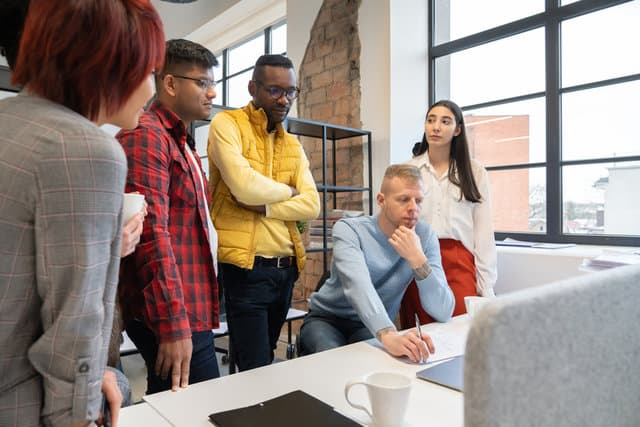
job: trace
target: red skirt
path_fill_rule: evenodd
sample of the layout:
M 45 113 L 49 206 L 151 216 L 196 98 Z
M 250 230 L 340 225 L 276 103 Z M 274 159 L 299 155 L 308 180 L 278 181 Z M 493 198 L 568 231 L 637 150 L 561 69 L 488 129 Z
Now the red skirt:
M 475 263 L 473 254 L 464 247 L 460 241 L 449 239 L 439 239 L 443 268 L 449 285 L 454 295 L 455 301 L 454 316 L 466 313 L 464 297 L 477 295 L 476 284 L 477 286 Z M 420 301 L 418 289 L 415 280 L 412 280 L 403 297 L 399 313 L 401 328 L 407 329 L 415 326 L 415 314 L 417 313 L 422 324 L 429 323 L 435 321 L 423 309 Z

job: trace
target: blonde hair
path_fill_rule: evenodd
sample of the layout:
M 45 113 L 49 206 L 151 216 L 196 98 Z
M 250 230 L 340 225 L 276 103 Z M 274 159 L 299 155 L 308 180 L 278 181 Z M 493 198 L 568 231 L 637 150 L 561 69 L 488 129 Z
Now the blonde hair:
M 387 184 L 391 179 L 396 177 L 413 182 L 422 182 L 422 176 L 418 168 L 415 166 L 407 164 L 393 164 L 386 168 L 381 187 L 381 192 L 385 194 L 386 190 Z

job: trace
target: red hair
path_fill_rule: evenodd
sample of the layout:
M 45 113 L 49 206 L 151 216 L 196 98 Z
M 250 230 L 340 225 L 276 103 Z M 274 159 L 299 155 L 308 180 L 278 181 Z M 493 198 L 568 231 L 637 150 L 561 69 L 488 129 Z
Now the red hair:
M 25 24 L 13 77 L 14 84 L 24 85 L 33 93 L 65 106 L 95 122 L 102 109 L 104 114 L 110 115 L 118 111 L 154 69 L 162 69 L 165 53 L 164 34 L 161 19 L 149 0 L 69 0 L 58 2 L 47 0 L 31 0 Z

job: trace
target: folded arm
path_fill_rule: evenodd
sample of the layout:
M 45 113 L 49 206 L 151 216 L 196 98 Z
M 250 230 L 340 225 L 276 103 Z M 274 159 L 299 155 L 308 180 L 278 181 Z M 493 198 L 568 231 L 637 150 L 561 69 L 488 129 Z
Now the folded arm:
M 320 212 L 320 206 L 319 197 L 315 183 L 309 167 L 309 162 L 301 146 L 299 146 L 300 153 L 300 158 L 295 175 L 296 179 L 295 186 L 298 194 L 288 200 L 266 205 L 266 216 L 270 218 L 279 219 L 285 221 L 292 221 L 309 220 L 317 218 Z
M 244 204 L 251 206 L 265 205 L 290 199 L 293 193 L 289 185 L 278 182 L 253 169 L 243 153 L 242 137 L 239 129 L 235 122 L 226 114 L 217 114 L 212 120 L 209 133 L 209 139 L 207 151 L 210 158 L 218 169 L 223 180 L 235 198 Z

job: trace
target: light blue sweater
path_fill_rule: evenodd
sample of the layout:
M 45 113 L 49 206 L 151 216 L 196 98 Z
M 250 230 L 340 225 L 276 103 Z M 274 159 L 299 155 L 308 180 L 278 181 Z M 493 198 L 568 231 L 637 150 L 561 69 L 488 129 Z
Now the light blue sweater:
M 312 295 L 310 305 L 311 310 L 328 313 L 343 318 L 362 321 L 374 335 L 378 330 L 393 326 L 393 320 L 397 316 L 402 298 L 408 285 L 413 278 L 413 273 L 409 265 L 388 242 L 388 239 L 379 228 L 377 215 L 340 220 L 333 226 L 333 257 L 330 270 L 331 274 L 320 290 Z M 439 245 L 435 231 L 427 224 L 421 221 L 415 227 L 432 272 L 426 279 L 417 281 L 422 305 L 426 312 L 437 321 L 446 322 L 451 318 L 455 303 L 453 294 L 448 285 L 442 266 Z

